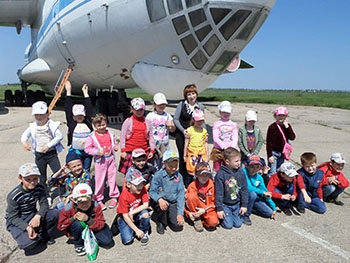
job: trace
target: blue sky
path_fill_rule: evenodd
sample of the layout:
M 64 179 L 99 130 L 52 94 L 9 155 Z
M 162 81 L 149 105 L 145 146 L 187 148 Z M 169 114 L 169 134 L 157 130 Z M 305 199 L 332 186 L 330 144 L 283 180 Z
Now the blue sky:
M 253 65 L 255 69 L 245 70 L 240 70 L 234 73 L 221 76 L 211 87 L 221 88 L 270 89 L 295 89 L 300 90 L 311 89 L 334 90 L 349 90 L 350 80 L 350 37 L 349 33 L 350 23 L 349 13 L 350 7 L 350 0 L 277 0 L 273 10 L 261 29 L 241 54 L 241 58 Z M 28 29 L 22 31 L 21 35 L 17 35 L 15 28 L 0 27 L 0 84 L 13 83 L 18 82 L 16 71 L 24 65 L 24 51 L 30 40 L 30 33 Z

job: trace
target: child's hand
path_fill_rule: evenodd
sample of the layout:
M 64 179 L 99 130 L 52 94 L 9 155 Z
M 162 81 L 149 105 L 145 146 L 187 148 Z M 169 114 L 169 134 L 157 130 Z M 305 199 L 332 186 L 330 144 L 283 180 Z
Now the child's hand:
M 274 163 L 275 159 L 274 160 L 274 156 L 272 156 L 268 158 L 268 162 L 270 163 Z
M 169 205 L 167 201 L 161 198 L 158 200 L 158 203 L 162 211 L 166 211 L 167 210 Z
M 188 217 L 189 215 L 190 220 L 195 221 L 196 217 L 195 218 L 194 213 L 190 212 L 189 211 Z
M 296 196 L 295 195 L 291 195 L 290 199 L 291 201 L 295 201 L 296 200 Z
M 201 215 L 205 214 L 206 210 L 204 208 L 200 208 L 196 207 L 197 211 L 198 212 L 193 213 L 193 214 L 195 218 L 199 218 Z
M 142 238 L 144 236 L 144 232 L 142 230 L 138 229 L 135 231 L 135 233 L 138 238 Z
M 307 193 L 304 197 L 305 202 L 307 203 L 311 203 L 312 200 L 311 199 L 309 195 Z
M 126 152 L 122 152 L 120 155 L 121 158 L 124 159 L 126 158 L 127 154 Z
M 42 153 L 46 153 L 48 151 L 49 147 L 46 145 L 42 147 L 41 150 Z
M 84 222 L 88 220 L 88 215 L 84 214 L 86 213 L 81 212 L 77 212 L 73 217 L 75 219 L 80 221 L 84 221 Z
M 113 147 L 114 151 L 118 151 L 119 148 L 118 145 L 116 145 Z
M 28 225 L 32 227 L 33 228 L 39 227 L 40 226 L 40 222 L 41 216 L 37 214 L 38 215 L 36 215 L 29 221 Z
M 82 90 L 84 97 L 88 97 L 89 96 L 88 91 L 88 86 L 89 85 L 85 84 L 82 86 Z
M 37 234 L 33 228 L 33 226 L 32 228 L 29 224 L 26 229 L 26 230 L 28 234 L 29 239 L 33 240 L 34 239 L 37 237 Z
M 27 142 L 23 142 L 22 145 L 24 149 L 24 150 L 29 151 L 31 151 L 31 147 Z
M 225 215 L 224 211 L 217 211 L 217 215 L 219 219 L 224 219 Z
M 276 210 L 274 211 L 273 212 L 270 218 L 274 220 L 276 219 L 276 215 L 277 211 Z
M 103 149 L 99 149 L 97 153 L 98 156 L 103 156 L 105 152 L 105 150 Z
M 184 224 L 184 216 L 182 215 L 177 215 L 177 222 L 179 226 L 183 226 Z
M 188 139 L 190 138 L 190 136 L 188 132 L 186 131 L 188 130 L 184 130 L 184 137 Z
M 66 93 L 66 95 L 71 96 L 71 84 L 69 80 L 68 79 L 65 85 Z
M 283 194 L 282 196 L 282 200 L 291 200 L 291 195 L 289 194 Z
M 271 198 L 272 197 L 272 193 L 270 192 L 264 192 L 264 196 L 269 197 L 267 198 Z
M 247 211 L 247 207 L 241 207 L 239 213 L 240 215 L 244 215 Z
M 283 121 L 283 126 L 284 124 L 285 128 L 288 128 L 289 126 L 289 122 L 288 124 L 287 118 Z
M 147 157 L 147 159 L 152 159 L 153 158 L 153 154 L 154 153 L 150 152 Z

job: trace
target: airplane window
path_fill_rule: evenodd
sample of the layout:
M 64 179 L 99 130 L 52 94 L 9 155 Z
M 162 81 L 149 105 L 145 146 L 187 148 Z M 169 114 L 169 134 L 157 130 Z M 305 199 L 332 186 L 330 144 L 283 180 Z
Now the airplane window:
M 197 44 L 193 36 L 191 34 L 187 36 L 182 39 L 181 38 L 181 42 L 188 56 L 197 46 Z
M 214 65 L 210 70 L 211 73 L 217 73 L 219 74 L 223 72 L 229 65 L 238 54 L 238 52 L 226 51 L 224 51 L 224 52 Z
M 206 21 L 206 16 L 203 9 L 199 9 L 189 13 L 189 15 L 191 22 L 192 26 L 194 27 L 205 21 Z
M 153 22 L 154 22 L 166 17 L 166 13 L 165 8 L 163 2 L 163 0 L 146 0 L 146 3 L 149 17 L 152 23 Z
M 208 55 L 211 56 L 219 46 L 220 45 L 220 41 L 216 35 L 214 34 L 215 35 L 211 36 L 209 40 L 205 43 L 203 47 Z
M 237 38 L 240 39 L 244 40 L 248 40 L 251 33 L 254 29 L 260 18 L 262 14 L 259 12 L 257 12 L 254 16 L 248 23 L 242 31 L 238 34 Z M 262 20 L 259 24 L 261 24 L 256 28 L 259 28 L 264 22 L 267 17 L 267 15 L 265 15 Z
M 175 17 L 172 21 L 175 29 L 178 35 L 180 35 L 185 32 L 189 30 L 189 27 L 187 23 L 186 19 L 184 15 L 181 16 L 176 18 Z
M 186 0 L 186 4 L 187 8 L 197 5 L 201 3 L 201 0 Z
M 212 17 L 216 25 L 217 24 L 231 11 L 231 9 L 215 8 L 211 8 L 210 11 Z
M 207 62 L 207 58 L 206 57 L 200 49 L 191 59 L 192 64 L 198 69 L 202 69 L 206 62 Z
M 219 29 L 222 34 L 227 41 L 236 31 L 240 26 L 248 17 L 251 13 L 253 11 L 247 10 L 239 10 L 226 21 Z
M 200 29 L 195 32 L 197 37 L 199 41 L 202 41 L 209 33 L 212 29 L 210 25 L 208 25 L 204 26 L 204 27 Z
M 183 10 L 182 1 L 180 0 L 167 0 L 167 3 L 170 15 L 171 14 L 173 14 L 182 10 Z

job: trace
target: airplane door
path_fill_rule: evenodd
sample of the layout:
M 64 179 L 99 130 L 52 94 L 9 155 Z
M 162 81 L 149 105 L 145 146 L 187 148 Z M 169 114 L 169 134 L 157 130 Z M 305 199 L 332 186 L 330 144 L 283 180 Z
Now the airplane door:
M 54 31 L 56 43 L 59 50 L 64 59 L 70 64 L 74 64 L 75 60 L 69 49 L 69 44 L 67 40 L 65 39 L 63 30 L 62 29 L 62 23 L 60 19 L 59 14 L 60 9 L 59 8 L 60 4 L 60 0 L 58 0 L 53 8 L 53 13 L 55 17 L 57 17 L 56 25 L 54 27 Z

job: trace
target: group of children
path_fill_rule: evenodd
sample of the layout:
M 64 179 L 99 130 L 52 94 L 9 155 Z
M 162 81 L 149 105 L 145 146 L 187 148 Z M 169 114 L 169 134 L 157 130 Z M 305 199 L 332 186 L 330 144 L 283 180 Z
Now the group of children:
M 10 192 L 7 198 L 8 206 L 6 212 L 7 228 L 22 249 L 29 250 L 40 242 L 48 244 L 54 243 L 52 231 L 57 228 L 73 240 L 75 252 L 79 255 L 85 254 L 81 220 L 93 231 L 100 246 L 107 248 L 114 246 L 113 235 L 120 234 L 123 245 L 131 244 L 136 236 L 144 246 L 149 242 L 150 219 L 156 223 L 156 232 L 163 235 L 168 227 L 175 232 L 183 230 L 185 219 L 200 233 L 204 229 L 213 230 L 219 225 L 226 229 L 252 224 L 250 217 L 251 213 L 268 218 L 275 219 L 278 206 L 287 216 L 292 215 L 293 205 L 302 214 L 306 208 L 319 213 L 326 213 L 324 201 L 343 205 L 338 197 L 350 184 L 342 172 L 346 160 L 341 153 L 332 154 L 330 161 L 317 166 L 316 154 L 307 152 L 300 155 L 302 167 L 297 172 L 291 163 L 285 160 L 284 145 L 295 138 L 294 132 L 287 120 L 288 110 L 283 107 L 277 108 L 274 114 L 276 121 L 268 127 L 266 145 L 269 167 L 259 155 L 263 142 L 261 130 L 256 126 L 257 114 L 253 111 L 247 111 L 244 126 L 240 128 L 230 119 L 232 108 L 230 101 L 222 101 L 218 107 L 220 119 L 213 124 L 213 148 L 210 154 L 208 147 L 208 133 L 204 126 L 205 116 L 203 111 L 197 109 L 193 111 L 191 124 L 185 134 L 184 157 L 169 148 L 169 133 L 176 129 L 171 115 L 165 112 L 167 101 L 164 94 L 158 92 L 154 97 L 154 110 L 145 117 L 145 103 L 141 97 L 131 100 L 131 115 L 122 125 L 119 145 L 115 136 L 107 127 L 107 118 L 102 114 L 92 115 L 87 85 L 83 85 L 84 104 L 73 104 L 71 98 L 71 87 L 68 81 L 66 87 L 67 96 L 65 108 L 68 128 L 68 151 L 65 165 L 61 167 L 57 155 L 63 148 L 61 141 L 63 137 L 58 128 L 59 124 L 49 119 L 49 113 L 45 102 L 34 102 L 32 110 L 35 120 L 23 134 L 21 139 L 24 149 L 33 151 L 35 163 L 27 163 L 19 168 L 20 185 Z M 106 209 L 104 190 L 106 179 L 108 183 L 110 201 L 108 207 L 112 209 L 116 207 L 117 214 L 110 228 L 106 223 L 103 214 Z M 116 181 L 116 169 L 115 152 L 121 150 L 118 172 L 125 174 L 121 194 Z M 53 187 L 60 189 L 59 204 L 50 210 L 49 190 Z M 187 172 L 193 179 L 186 185 L 178 168 L 181 157 L 186 163 Z M 91 185 L 90 167 L 94 159 L 94 194 Z M 52 176 L 46 177 L 47 164 L 53 172 Z M 213 171 L 209 168 L 209 160 L 213 160 Z M 31 136 L 32 146 L 27 142 Z M 40 205 L 37 211 L 37 201 Z

